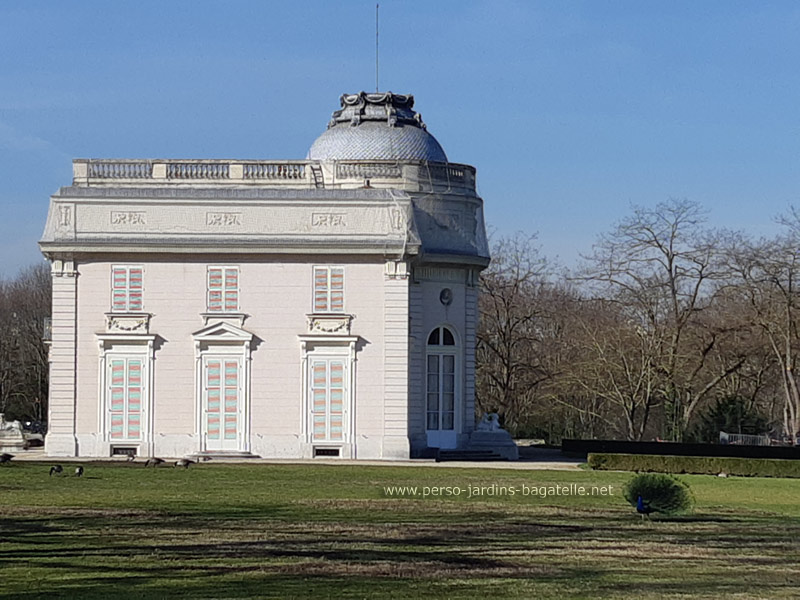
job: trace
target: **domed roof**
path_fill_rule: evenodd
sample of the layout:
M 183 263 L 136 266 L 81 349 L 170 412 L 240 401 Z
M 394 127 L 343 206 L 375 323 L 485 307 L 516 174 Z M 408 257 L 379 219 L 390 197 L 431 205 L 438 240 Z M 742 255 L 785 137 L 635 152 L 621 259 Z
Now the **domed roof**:
M 313 160 L 419 160 L 447 162 L 446 154 L 438 142 L 426 129 L 420 115 L 413 110 L 414 98 L 410 95 L 359 92 L 359 94 L 343 95 L 340 100 L 342 108 L 334 113 L 327 129 L 311 146 L 307 158 Z

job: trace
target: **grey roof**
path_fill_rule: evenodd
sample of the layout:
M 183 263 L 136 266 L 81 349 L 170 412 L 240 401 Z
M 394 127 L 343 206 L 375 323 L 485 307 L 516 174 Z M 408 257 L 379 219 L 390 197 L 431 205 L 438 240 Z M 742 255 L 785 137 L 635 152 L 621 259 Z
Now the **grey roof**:
M 426 129 L 420 115 L 413 110 L 414 96 L 394 94 L 390 92 L 370 94 L 362 92 L 352 95 L 344 95 L 339 99 L 343 109 L 334 112 L 327 129 L 312 145 L 307 158 L 313 160 L 421 160 L 447 162 L 446 154 L 439 143 Z

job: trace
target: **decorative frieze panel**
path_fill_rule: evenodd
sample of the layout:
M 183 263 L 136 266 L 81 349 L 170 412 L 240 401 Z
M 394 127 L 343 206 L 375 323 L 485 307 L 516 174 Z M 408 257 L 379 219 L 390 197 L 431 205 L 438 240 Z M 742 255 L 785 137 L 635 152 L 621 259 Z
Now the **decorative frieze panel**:
M 242 226 L 242 214 L 233 212 L 206 212 L 206 225 L 213 227 L 225 227 Z
M 391 229 L 396 232 L 404 231 L 406 228 L 406 216 L 404 211 L 399 208 L 389 208 L 389 220 Z
M 58 227 L 69 227 L 71 224 L 72 213 L 73 207 L 70 205 L 60 205 L 58 208 Z
M 221 234 L 246 235 L 248 241 L 269 236 L 277 236 L 284 240 L 289 236 L 343 234 L 354 236 L 390 235 L 399 238 L 405 235 L 406 226 L 404 210 L 391 206 L 397 213 L 388 213 L 387 198 L 379 198 L 385 202 L 344 206 L 337 202 L 338 206 L 320 206 L 301 200 L 274 202 L 250 202 L 246 205 L 230 210 L 223 206 L 208 207 L 199 204 L 164 202 L 155 210 L 142 210 L 131 202 L 126 202 L 127 206 L 112 206 L 95 203 L 80 204 L 76 209 L 80 214 L 80 226 L 77 232 L 78 239 L 132 233 L 152 239 L 174 239 L 207 235 L 216 236 Z M 76 208 L 73 204 L 59 203 L 54 206 L 46 236 L 54 239 L 74 239 Z
M 59 202 L 54 204 L 51 210 L 51 214 L 48 220 L 49 225 L 54 229 L 56 235 L 60 237 L 71 238 L 75 235 L 76 217 L 76 213 L 75 204 Z
M 308 321 L 308 334 L 350 335 L 351 322 L 354 316 L 345 314 L 313 314 L 307 315 Z
M 149 313 L 106 313 L 106 333 L 149 334 L 149 323 L 151 316 Z
M 312 228 L 319 229 L 342 228 L 346 227 L 345 213 L 312 213 L 311 224 Z
M 133 225 L 146 225 L 146 216 L 144 212 L 138 211 L 111 211 L 110 216 L 110 221 L 112 225 L 132 226 Z

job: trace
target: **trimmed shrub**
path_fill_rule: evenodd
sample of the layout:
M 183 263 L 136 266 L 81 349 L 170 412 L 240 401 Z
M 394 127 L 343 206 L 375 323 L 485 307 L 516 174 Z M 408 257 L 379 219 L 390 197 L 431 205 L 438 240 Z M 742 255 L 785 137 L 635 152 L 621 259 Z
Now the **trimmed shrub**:
M 629 503 L 636 507 L 640 495 L 647 507 L 654 512 L 670 515 L 688 512 L 692 508 L 693 498 L 688 485 L 684 482 L 671 475 L 652 473 L 636 475 L 627 483 L 624 489 L 624 496 Z
M 588 457 L 588 465 L 594 470 L 607 470 L 686 474 L 698 474 L 717 475 L 721 473 L 734 476 L 759 477 L 800 478 L 800 461 L 784 459 L 757 459 L 722 457 L 700 457 L 591 453 Z

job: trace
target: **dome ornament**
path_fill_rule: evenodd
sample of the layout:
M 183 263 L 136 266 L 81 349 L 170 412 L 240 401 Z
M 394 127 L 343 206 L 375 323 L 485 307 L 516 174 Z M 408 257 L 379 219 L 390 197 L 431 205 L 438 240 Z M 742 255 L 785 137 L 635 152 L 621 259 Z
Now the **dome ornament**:
M 345 94 L 340 97 L 341 109 L 334 112 L 328 125 L 329 130 L 340 123 L 346 123 L 356 127 L 367 121 L 384 121 L 388 126 L 409 125 L 425 128 L 420 115 L 413 110 L 414 100 L 412 95 L 395 94 L 391 92 L 379 93 L 369 93 L 362 91 L 356 94 Z
M 340 98 L 340 109 L 333 112 L 326 131 L 315 141 L 308 153 L 308 158 L 314 160 L 421 160 L 437 162 L 447 162 L 447 157 L 436 139 L 428 132 L 420 114 L 414 111 L 414 96 L 409 94 L 398 94 L 390 91 L 373 93 L 361 91 L 354 94 L 343 94 Z

